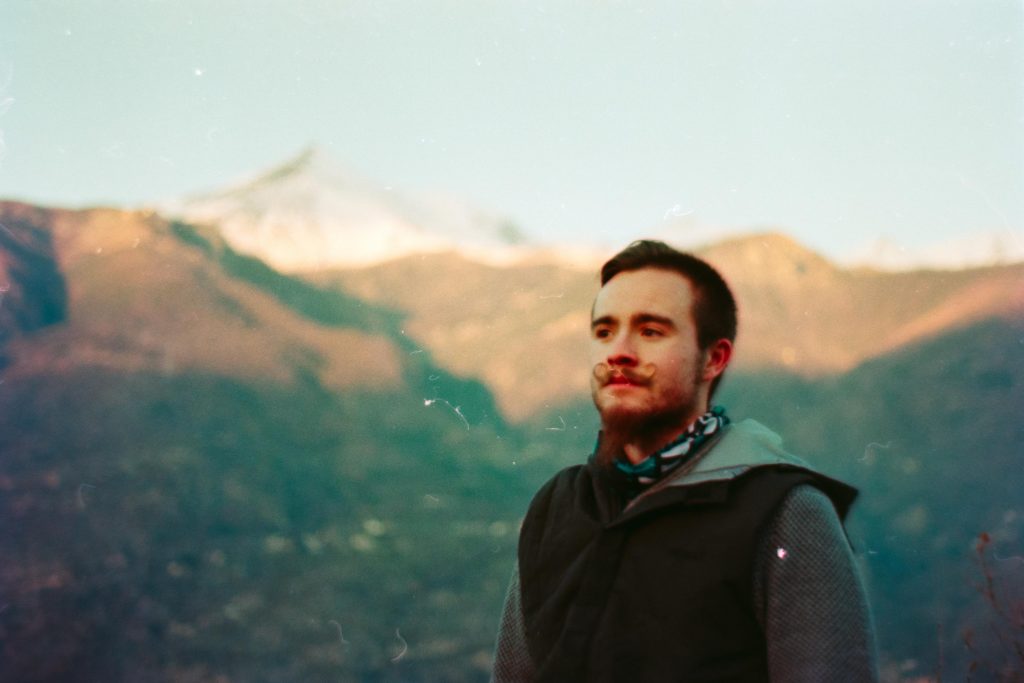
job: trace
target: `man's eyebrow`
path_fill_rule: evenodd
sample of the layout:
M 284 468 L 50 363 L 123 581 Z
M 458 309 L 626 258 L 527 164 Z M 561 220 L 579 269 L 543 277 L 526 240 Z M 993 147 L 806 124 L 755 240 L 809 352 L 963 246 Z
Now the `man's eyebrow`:
M 651 313 L 638 313 L 631 317 L 632 324 L 639 325 L 637 324 L 653 323 L 660 324 L 670 328 L 675 328 L 676 326 L 673 320 L 667 317 Z
M 634 325 L 639 325 L 653 323 L 662 325 L 673 330 L 676 326 L 673 320 L 668 317 L 652 313 L 646 313 L 642 312 L 633 315 L 630 319 L 630 323 Z M 605 325 L 613 325 L 616 321 L 616 317 L 609 315 L 605 315 L 592 320 L 591 325 L 591 329 Z

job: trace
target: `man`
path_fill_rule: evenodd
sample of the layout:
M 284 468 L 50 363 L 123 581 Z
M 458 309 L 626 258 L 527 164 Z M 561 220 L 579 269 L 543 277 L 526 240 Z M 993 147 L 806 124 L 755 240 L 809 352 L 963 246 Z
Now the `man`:
M 497 683 L 520 681 L 875 681 L 878 677 L 869 607 L 841 521 L 857 491 L 823 475 L 782 450 L 780 438 L 753 420 L 732 425 L 722 408 L 709 409 L 711 397 L 731 359 L 736 330 L 736 305 L 728 286 L 709 264 L 657 241 L 634 242 L 603 266 L 591 324 L 592 397 L 603 424 L 595 450 L 586 463 L 562 470 L 537 493 L 525 517 L 520 536 L 517 567 L 508 592 L 496 650 L 493 680 Z

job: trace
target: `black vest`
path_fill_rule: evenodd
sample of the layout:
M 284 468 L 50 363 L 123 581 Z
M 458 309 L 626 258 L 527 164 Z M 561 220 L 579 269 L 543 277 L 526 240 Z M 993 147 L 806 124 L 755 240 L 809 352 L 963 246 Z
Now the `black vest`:
M 753 606 L 753 569 L 759 533 L 792 487 L 810 482 L 828 494 L 842 517 L 857 491 L 841 483 L 802 468 L 776 465 L 754 468 L 734 479 L 665 489 L 640 499 L 627 511 L 603 469 L 592 463 L 563 470 L 537 494 L 525 518 L 520 536 L 519 555 L 522 606 L 529 650 L 538 673 L 537 681 L 570 682 L 767 681 L 766 643 Z

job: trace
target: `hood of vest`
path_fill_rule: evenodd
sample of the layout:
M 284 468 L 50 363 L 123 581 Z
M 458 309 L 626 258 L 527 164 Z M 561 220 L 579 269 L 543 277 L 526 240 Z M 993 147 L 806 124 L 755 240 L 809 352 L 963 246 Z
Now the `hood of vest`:
M 694 468 L 685 474 L 670 481 L 671 486 L 688 486 L 714 481 L 734 479 L 756 467 L 769 466 L 789 466 L 814 472 L 814 468 L 800 458 L 784 450 L 781 436 L 753 419 L 746 419 L 738 423 L 727 425 L 719 439 L 708 444 L 709 451 L 700 458 Z
M 781 436 L 752 418 L 725 426 L 719 438 L 710 441 L 704 446 L 705 452 L 691 470 L 669 478 L 642 493 L 628 505 L 619 522 L 664 506 L 685 502 L 690 505 L 714 504 L 726 501 L 729 486 L 734 480 L 759 468 L 768 467 L 803 471 L 811 475 L 821 489 L 830 495 L 842 519 L 858 493 L 855 489 L 818 471 L 804 460 L 786 451 Z

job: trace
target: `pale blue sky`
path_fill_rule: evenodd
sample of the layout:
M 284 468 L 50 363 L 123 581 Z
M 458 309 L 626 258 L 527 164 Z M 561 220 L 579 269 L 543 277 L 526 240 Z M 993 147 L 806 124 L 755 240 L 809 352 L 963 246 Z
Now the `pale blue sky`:
M 337 161 L 385 185 L 411 190 L 444 190 L 512 218 L 529 234 L 542 239 L 585 239 L 614 245 L 659 225 L 673 208 L 707 225 L 742 228 L 775 226 L 834 256 L 884 234 L 912 246 L 976 231 L 1024 229 L 1024 10 L 1019 0 L 834 0 L 613 2 L 454 2 L 186 0 L 8 0 L 0 5 L 0 196 L 63 205 L 143 203 L 217 187 L 296 155 L 309 142 L 323 145 Z

